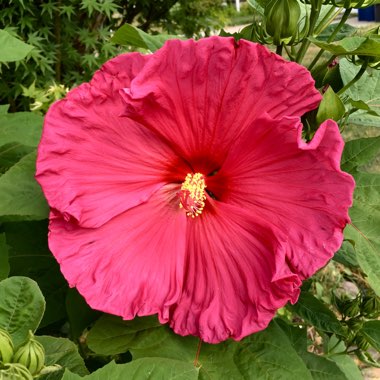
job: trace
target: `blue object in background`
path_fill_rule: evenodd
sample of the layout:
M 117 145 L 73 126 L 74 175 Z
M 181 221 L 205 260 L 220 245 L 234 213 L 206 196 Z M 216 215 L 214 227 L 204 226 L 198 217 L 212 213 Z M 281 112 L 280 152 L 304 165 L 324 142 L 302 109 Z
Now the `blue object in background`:
M 359 21 L 374 21 L 375 19 L 375 7 L 373 6 L 369 6 L 369 7 L 361 9 L 358 9 L 358 17 Z

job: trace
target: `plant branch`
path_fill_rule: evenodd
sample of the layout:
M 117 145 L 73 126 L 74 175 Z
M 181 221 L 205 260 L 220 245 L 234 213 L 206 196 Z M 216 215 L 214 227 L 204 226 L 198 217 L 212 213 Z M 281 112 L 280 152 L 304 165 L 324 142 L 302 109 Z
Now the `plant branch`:
M 327 40 L 328 43 L 332 42 L 339 31 L 345 24 L 352 10 L 352 8 L 347 8 L 344 13 L 340 21 L 332 33 Z M 308 68 L 310 70 L 313 68 L 321 56 L 323 54 L 324 50 L 322 47 L 311 63 Z

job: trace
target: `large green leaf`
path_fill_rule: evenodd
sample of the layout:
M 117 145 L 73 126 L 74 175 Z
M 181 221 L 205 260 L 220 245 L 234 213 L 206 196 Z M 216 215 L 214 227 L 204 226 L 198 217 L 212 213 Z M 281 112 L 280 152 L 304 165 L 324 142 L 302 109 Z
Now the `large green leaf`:
M 9 332 L 16 347 L 22 344 L 28 337 L 29 330 L 36 331 L 41 320 L 45 309 L 45 303 L 44 298 L 36 282 L 26 277 L 11 277 L 0 282 L 0 326 Z
M 346 142 L 344 150 L 341 161 L 342 170 L 350 172 L 355 170 L 357 168 L 364 165 L 369 162 L 377 156 L 380 151 L 380 136 L 377 137 L 357 139 Z
M 6 237 L 4 233 L 1 233 L 0 236 L 0 280 L 2 280 L 8 277 L 10 268 L 9 264 L 9 260 L 8 255 L 9 257 L 8 251 L 8 247 L 6 243 Z
M 125 24 L 117 30 L 111 40 L 114 44 L 126 45 L 141 48 L 147 49 L 153 52 L 162 47 L 166 40 L 171 39 L 178 39 L 178 36 L 162 34 L 156 35 L 151 35 L 129 24 Z
M 77 288 L 69 288 L 66 294 L 66 298 L 65 302 L 67 315 L 70 328 L 71 336 L 72 340 L 78 340 L 82 334 L 85 329 L 97 319 L 99 318 L 101 312 L 91 309 L 90 307 L 76 289 Z M 47 304 L 48 306 L 48 299 Z
M 374 321 L 369 321 L 365 322 L 361 330 L 359 331 L 364 335 L 365 335 L 368 341 L 374 348 L 380 352 L 380 320 L 372 320 Z
M 363 377 L 358 367 L 352 358 L 348 355 L 335 355 L 330 357 L 330 359 L 334 361 L 345 375 L 347 379 L 348 380 L 363 380 Z
M 307 352 L 305 352 L 301 355 L 308 369 L 310 370 L 313 380 L 324 380 L 328 379 L 341 380 L 347 380 L 347 378 L 335 362 L 326 358 Z
M 16 142 L 31 147 L 37 147 L 40 139 L 42 129 L 43 117 L 39 115 L 29 112 L 17 112 L 19 113 L 0 114 L 0 146 L 3 145 Z
M 352 141 L 347 143 L 343 155 L 342 166 L 345 170 L 349 170 L 354 176 L 356 183 L 353 206 L 350 210 L 352 224 L 347 226 L 345 230 L 345 238 L 353 243 L 356 254 L 356 258 L 359 265 L 368 277 L 368 281 L 377 294 L 380 295 L 380 237 L 379 233 L 380 229 L 380 174 L 363 172 L 358 169 L 368 163 L 377 155 L 380 150 L 380 141 L 378 136 L 377 138 L 361 139 Z
M 2 228 L 6 236 L 6 241 L 9 248 L 9 260 L 11 267 L 11 275 L 26 276 L 31 278 L 37 282 L 46 300 L 46 308 L 45 313 L 40 325 L 42 327 L 61 320 L 65 317 L 65 299 L 68 286 L 60 271 L 59 266 L 55 259 L 49 250 L 47 241 L 48 221 L 42 221 L 18 222 L 12 222 L 4 223 Z
M 4 145 L 0 145 L 0 175 L 6 172 L 10 168 L 14 165 L 23 157 L 29 153 L 33 152 L 34 148 L 27 146 L 21 144 L 16 142 L 12 142 L 14 143 L 9 143 Z
M 63 368 L 61 372 L 66 368 L 75 373 L 83 376 L 88 374 L 88 371 L 83 360 L 78 351 L 77 346 L 73 342 L 68 339 L 64 338 L 58 338 L 50 336 L 36 336 L 36 338 L 43 346 L 45 350 L 45 365 L 48 366 L 56 364 L 60 365 Z
M 380 228 L 380 175 L 358 172 L 356 172 L 355 177 L 356 183 L 356 187 L 354 195 L 354 204 L 350 211 L 352 224 L 347 226 L 344 232 L 345 238 L 354 241 L 354 246 L 359 265 L 368 277 L 368 282 L 376 293 L 380 296 L 380 238 L 379 234 Z
M 338 320 L 333 312 L 326 306 L 320 301 L 311 294 L 307 292 L 302 291 L 298 301 L 295 305 L 289 305 L 288 308 L 293 312 L 299 315 L 303 319 L 312 325 L 316 328 L 325 332 L 335 333 L 339 335 L 344 335 L 344 330 L 341 324 Z
M 117 364 L 113 361 L 102 368 L 83 378 L 91 380 L 125 380 L 127 379 L 140 380 L 194 380 L 198 379 L 199 369 L 195 367 L 190 363 L 185 363 L 177 360 L 158 358 L 142 358 L 126 364 Z M 66 370 L 62 380 L 79 380 L 83 377 L 74 374 L 67 370 Z
M 159 323 L 156 317 L 152 317 L 136 318 L 132 321 L 123 321 L 121 318 L 108 315 L 104 315 L 98 320 L 88 334 L 87 339 L 87 343 L 90 349 L 99 354 L 108 355 L 113 355 L 125 352 L 131 348 L 148 347 L 153 345 L 160 344 L 165 336 L 161 331 L 164 327 Z
M 310 37 L 309 38 L 310 41 L 321 48 L 337 56 L 342 55 L 347 55 L 351 56 L 353 55 L 376 56 L 380 56 L 380 38 L 374 35 L 369 37 L 347 37 L 335 42 L 329 43 Z
M 265 379 L 269 380 L 286 379 L 292 380 L 297 379 L 308 380 L 313 378 L 302 360 L 298 355 L 292 346 L 286 335 L 276 323 L 272 322 L 264 331 L 250 336 L 243 340 L 235 352 L 234 357 L 235 362 L 244 379 Z
M 34 179 L 36 155 L 36 153 L 32 152 L 23 157 L 21 160 L 0 177 L 0 216 L 20 216 L 38 220 L 47 218 L 48 214 L 48 207 L 40 187 Z
M 344 94 L 354 101 L 362 101 L 373 111 L 378 114 L 380 114 L 380 70 L 371 70 L 364 73 L 362 77 L 347 90 Z M 360 110 L 353 113 L 349 118 L 350 123 L 361 124 L 367 126 L 373 126 L 380 127 L 380 117 L 371 115 L 366 110 Z M 346 59 L 340 59 L 339 66 L 340 73 L 344 86 L 355 77 L 360 68 L 351 63 Z
M 9 34 L 6 30 L 0 30 L 0 44 L 1 48 L 0 51 L 0 62 L 9 62 L 18 61 L 24 59 L 28 54 L 34 47 L 25 43 Z

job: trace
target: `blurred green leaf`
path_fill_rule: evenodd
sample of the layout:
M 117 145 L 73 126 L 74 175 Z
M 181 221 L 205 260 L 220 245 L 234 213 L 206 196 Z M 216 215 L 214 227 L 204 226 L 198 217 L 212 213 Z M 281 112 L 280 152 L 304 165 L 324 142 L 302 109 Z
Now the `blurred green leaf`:
M 302 291 L 298 301 L 295 305 L 288 305 L 289 310 L 290 310 L 298 315 L 303 319 L 312 325 L 318 330 L 321 330 L 325 332 L 335 333 L 339 335 L 344 335 L 344 330 L 341 324 L 338 320 L 333 312 L 324 304 L 316 298 L 311 294 L 307 292 Z
M 10 269 L 9 263 L 8 252 L 8 247 L 6 243 L 5 233 L 0 233 L 0 280 L 2 280 L 8 277 Z
M 37 147 L 39 142 L 42 130 L 43 118 L 42 116 L 29 112 L 17 112 L 19 113 L 0 114 L 0 146 L 10 143 L 18 143 L 30 147 Z
M 342 40 L 343 38 L 351 36 L 358 30 L 354 27 L 349 24 L 344 24 L 340 29 L 336 35 L 334 39 L 334 41 Z M 337 23 L 333 23 L 323 30 L 323 32 L 318 35 L 318 40 L 326 42 L 336 28 L 338 24 Z
M 344 374 L 346 376 L 347 380 L 363 380 L 363 377 L 360 370 L 352 358 L 348 355 L 334 355 L 329 358 L 336 363 L 340 369 Z
M 25 58 L 28 54 L 34 47 L 25 43 L 22 41 L 14 37 L 6 31 L 0 29 L 0 47 L 1 45 L 0 54 L 0 62 L 10 62 L 19 61 Z
M 48 218 L 48 207 L 40 187 L 34 179 L 36 155 L 33 151 L 25 156 L 0 177 L 0 216 L 19 216 L 28 217 L 37 220 Z
M 60 371 L 62 375 L 64 369 L 66 368 L 75 373 L 83 376 L 89 373 L 82 358 L 79 353 L 77 346 L 73 342 L 68 339 L 64 338 L 58 338 L 50 336 L 36 336 L 35 338 L 42 344 L 45 350 L 45 365 L 48 366 L 56 364 L 60 365 L 63 369 Z
M 308 352 L 304 352 L 301 356 L 308 369 L 310 370 L 313 380 L 324 380 L 328 379 L 341 380 L 347 380 L 347 378 L 336 363 L 333 361 L 324 357 L 316 355 L 312 353 Z
M 299 354 L 307 351 L 307 329 L 304 327 L 295 326 L 291 325 L 280 318 L 276 318 L 275 321 L 285 334 L 291 343 L 293 347 Z
M 91 380 L 124 380 L 129 379 L 142 380 L 146 379 L 153 380 L 194 380 L 198 379 L 199 368 L 194 367 L 193 363 L 185 363 L 177 360 L 158 358 L 142 358 L 126 364 L 116 364 L 115 362 L 111 362 L 102 368 L 83 378 Z M 67 370 L 66 370 L 62 379 L 63 380 L 76 380 L 83 379 Z
M 91 309 L 84 299 L 75 288 L 69 288 L 66 294 L 66 298 L 65 302 L 67 315 L 70 327 L 71 334 L 71 338 L 75 340 L 79 339 L 85 329 L 97 319 L 99 318 L 101 312 Z
M 9 248 L 9 260 L 11 267 L 11 275 L 16 276 L 26 276 L 31 278 L 37 282 L 46 300 L 46 308 L 44 316 L 40 324 L 40 328 L 65 318 L 65 299 L 68 286 L 60 271 L 59 266 L 57 262 L 49 250 L 47 241 L 48 225 L 48 221 L 16 222 L 3 223 L 2 229 L 5 233 L 6 237 L 6 241 Z
M 10 277 L 0 282 L 0 326 L 9 332 L 12 337 L 13 342 L 16 347 L 22 344 L 28 338 L 29 330 L 35 332 L 43 316 L 45 308 L 45 303 L 44 298 L 36 282 L 26 277 Z
M 127 45 L 135 47 L 147 49 L 153 52 L 162 47 L 166 40 L 173 39 L 178 39 L 178 36 L 163 34 L 155 35 L 151 35 L 129 24 L 125 24 L 117 30 L 111 40 L 114 44 Z
M 378 351 L 380 352 L 380 320 L 374 320 L 365 322 L 360 331 L 367 339 L 370 344 Z

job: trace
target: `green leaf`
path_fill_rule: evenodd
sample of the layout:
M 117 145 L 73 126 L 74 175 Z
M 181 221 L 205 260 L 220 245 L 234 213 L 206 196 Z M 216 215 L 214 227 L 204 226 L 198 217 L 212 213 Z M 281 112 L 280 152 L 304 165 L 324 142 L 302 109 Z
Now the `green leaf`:
M 361 110 L 350 115 L 349 120 L 350 123 L 359 124 L 367 126 L 373 126 L 380 127 L 380 117 L 371 114 L 372 111 L 380 115 L 380 70 L 367 70 L 359 80 L 346 90 L 344 94 L 349 97 L 349 102 L 352 103 L 352 101 L 364 102 L 370 109 L 368 114 L 368 110 Z M 355 77 L 360 68 L 351 63 L 346 59 L 340 59 L 339 66 L 340 73 L 344 86 Z M 357 108 L 355 105 L 353 107 Z
M 299 315 L 303 319 L 312 325 L 317 329 L 321 330 L 325 332 L 335 333 L 339 335 L 344 335 L 344 330 L 342 326 L 338 320 L 333 312 L 329 309 L 320 301 L 311 294 L 307 292 L 301 292 L 298 302 L 294 305 L 289 305 L 288 308 L 293 312 Z
M 347 380 L 347 378 L 335 362 L 324 357 L 313 354 L 308 352 L 304 352 L 301 356 L 308 369 L 310 370 L 313 380 L 324 380 L 328 379 L 341 380 Z
M 380 136 L 377 137 L 357 139 L 346 142 L 341 160 L 341 164 L 342 170 L 346 171 L 351 172 L 355 169 L 366 164 L 370 162 L 377 156 L 380 151 Z
M 57 364 L 61 366 L 65 369 L 66 368 L 75 373 L 83 376 L 89 373 L 82 358 L 79 353 L 77 346 L 73 342 L 68 339 L 62 338 L 58 338 L 50 336 L 36 336 L 35 338 L 42 344 L 45 350 L 45 365 L 47 366 Z
M 0 105 L 0 115 L 2 115 L 7 114 L 10 105 L 8 104 L 4 104 L 6 105 Z
M 34 148 L 23 145 L 19 143 L 11 143 L 0 146 L 0 174 L 6 173 L 5 172 L 14 165 L 23 157 L 29 153 L 33 152 Z
M 83 379 L 95 380 L 124 380 L 128 379 L 141 380 L 194 380 L 198 379 L 199 369 L 194 367 L 193 363 L 184 363 L 178 360 L 158 358 L 146 358 L 142 359 L 138 359 L 126 364 L 117 364 L 113 361 L 100 369 L 87 376 Z M 66 370 L 62 380 L 78 380 L 83 378 L 79 376 L 71 373 L 70 371 Z
M 9 260 L 11 267 L 11 275 L 25 276 L 31 278 L 37 282 L 46 300 L 46 308 L 44 316 L 40 324 L 40 328 L 61 320 L 65 317 L 66 312 L 65 307 L 65 299 L 68 286 L 60 271 L 59 266 L 57 262 L 49 250 L 47 241 L 48 225 L 48 221 L 42 221 L 20 222 L 12 222 L 4 223 L 2 228 L 5 233 L 7 245 L 9 246 Z
M 349 55 L 380 56 L 380 38 L 374 35 L 369 37 L 347 37 L 335 42 L 330 43 L 324 42 L 314 38 L 310 37 L 309 38 L 310 41 L 321 48 L 337 56 L 344 55 Z
M 380 320 L 372 320 L 374 321 L 369 321 L 365 322 L 361 330 L 359 331 L 366 337 L 368 341 L 376 350 L 380 352 Z
M 132 321 L 123 321 L 121 318 L 108 315 L 104 315 L 98 320 L 88 334 L 87 341 L 89 348 L 98 354 L 107 355 L 113 355 L 123 353 L 133 347 L 143 347 L 151 345 L 160 344 L 162 338 L 162 334 L 161 330 L 163 326 L 159 323 L 156 317 L 152 317 L 136 318 Z
M 316 118 L 317 123 L 320 124 L 328 119 L 332 119 L 336 121 L 340 120 L 345 113 L 345 108 L 339 96 L 335 94 L 335 93 L 331 87 L 329 87 L 323 96 L 323 98 L 319 106 Z
M 105 355 L 125 352 L 129 349 L 132 354 L 134 359 L 149 357 L 157 357 L 180 360 L 187 363 L 193 363 L 195 358 L 199 340 L 193 337 L 182 337 L 172 332 L 168 326 L 159 324 L 156 317 L 152 317 L 136 318 L 131 321 L 123 321 L 119 318 L 108 316 L 102 316 L 90 331 L 88 335 L 88 346 L 97 353 Z M 235 379 L 243 379 L 235 364 L 233 358 L 234 352 L 240 343 L 228 341 L 215 345 L 202 343 L 199 360 L 200 372 L 200 379 L 214 380 L 218 380 L 222 378 Z
M 356 186 L 354 194 L 354 204 L 350 211 L 352 223 L 351 225 L 346 226 L 344 233 L 346 239 L 353 241 L 357 259 L 359 265 L 366 274 L 370 285 L 376 293 L 380 296 L 380 238 L 379 234 L 380 226 L 380 175 L 356 171 L 354 175 Z
M 338 252 L 334 255 L 333 260 L 344 265 L 348 267 L 353 267 L 355 268 L 359 266 L 356 256 L 356 252 L 352 242 L 348 241 L 343 241 L 343 243 L 341 247 Z
M 291 325 L 285 321 L 279 318 L 276 318 L 275 321 L 285 334 L 298 354 L 302 353 L 307 351 L 307 329 L 303 327 L 295 326 Z
M 48 207 L 40 187 L 34 179 L 36 155 L 37 153 L 33 152 L 28 154 L 24 157 L 16 164 L 0 177 L 0 216 L 20 216 L 32 218 L 36 220 L 48 218 Z
M 10 269 L 8 255 L 8 247 L 6 243 L 6 238 L 4 233 L 1 233 L 0 236 L 0 280 L 2 280 L 8 277 Z
M 7 31 L 0 29 L 0 47 L 1 45 L 0 54 L 0 62 L 8 62 L 19 61 L 25 58 L 28 54 L 34 47 L 25 43 L 9 34 Z
M 358 367 L 350 356 L 346 355 L 335 355 L 330 357 L 330 359 L 334 361 L 345 375 L 347 379 L 348 380 L 363 380 L 363 377 Z
M 85 329 L 97 319 L 99 318 L 101 312 L 91 309 L 84 299 L 75 288 L 71 288 L 67 290 L 66 299 L 66 308 L 69 324 L 70 326 L 71 338 L 75 340 L 79 339 Z
M 31 147 L 37 147 L 41 136 L 43 120 L 42 116 L 29 112 L 17 112 L 19 113 L 0 114 L 0 146 L 3 145 L 16 142 Z
M 250 336 L 243 340 L 237 349 L 234 356 L 234 361 L 242 374 L 244 379 L 265 379 L 269 380 L 286 379 L 292 380 L 297 379 L 307 380 L 312 378 L 311 374 L 288 340 L 285 334 L 275 322 L 272 322 L 265 330 Z
M 0 326 L 9 332 L 16 347 L 23 343 L 28 337 L 29 330 L 36 331 L 41 320 L 45 309 L 45 303 L 44 298 L 36 282 L 26 277 L 11 277 L 0 282 Z
M 356 33 L 357 30 L 358 29 L 348 24 L 344 24 L 336 35 L 334 39 L 334 41 L 342 40 L 343 38 L 351 36 Z M 331 24 L 318 35 L 318 40 L 326 42 L 336 28 L 338 24 L 339 23 L 335 23 Z
M 178 36 L 162 34 L 156 35 L 152 35 L 148 34 L 141 30 L 129 24 L 125 24 L 117 30 L 111 40 L 114 44 L 127 45 L 147 49 L 153 52 L 162 47 L 166 40 L 173 39 L 178 39 Z

